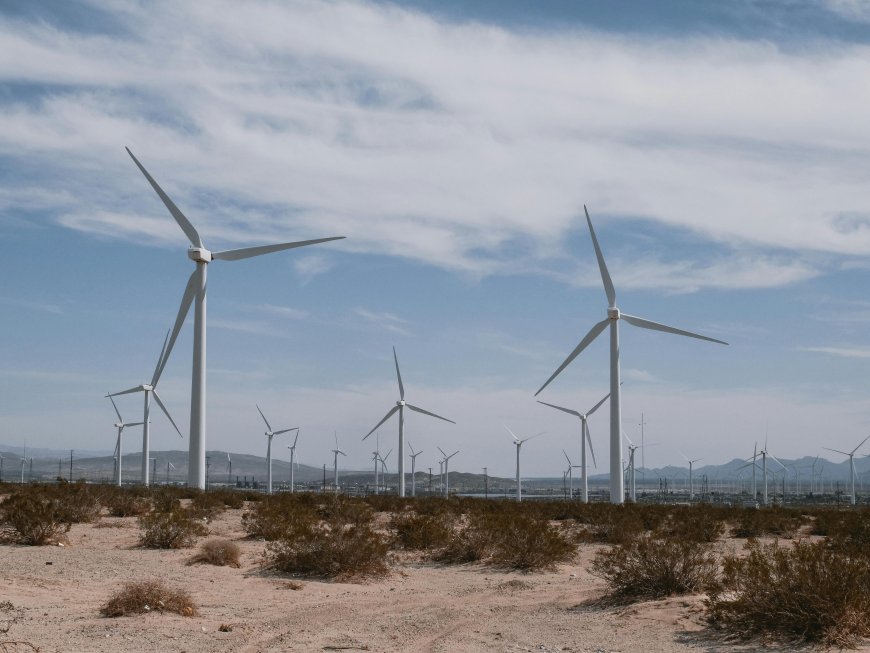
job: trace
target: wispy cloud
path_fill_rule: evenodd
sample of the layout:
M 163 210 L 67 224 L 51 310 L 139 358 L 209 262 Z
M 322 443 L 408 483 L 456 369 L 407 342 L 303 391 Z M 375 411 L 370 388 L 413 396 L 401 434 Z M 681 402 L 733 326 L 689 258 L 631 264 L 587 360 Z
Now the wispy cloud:
M 838 357 L 861 359 L 870 358 L 870 347 L 834 347 L 827 346 L 823 347 L 800 347 L 799 350 L 809 352 L 820 353 Z
M 306 318 L 310 315 L 309 311 L 285 306 L 281 306 L 269 304 L 264 304 L 257 307 L 259 309 L 270 314 L 295 320 L 301 320 Z
M 410 335 L 409 331 L 405 328 L 410 322 L 390 312 L 376 312 L 363 308 L 355 308 L 353 312 L 356 316 L 361 317 L 367 323 L 385 331 L 396 334 L 406 336 Z
M 53 314 L 59 315 L 64 313 L 63 309 L 58 304 L 45 303 L 6 297 L 0 297 L 0 304 Z
M 332 269 L 333 265 L 332 261 L 325 256 L 319 255 L 310 255 L 294 260 L 294 269 L 296 273 L 300 278 L 303 284 L 308 282 L 317 276 L 325 273 Z
M 223 319 L 218 318 L 209 320 L 209 327 L 213 328 L 265 336 L 284 338 L 291 337 L 286 329 L 282 329 L 266 322 L 251 320 L 245 320 Z

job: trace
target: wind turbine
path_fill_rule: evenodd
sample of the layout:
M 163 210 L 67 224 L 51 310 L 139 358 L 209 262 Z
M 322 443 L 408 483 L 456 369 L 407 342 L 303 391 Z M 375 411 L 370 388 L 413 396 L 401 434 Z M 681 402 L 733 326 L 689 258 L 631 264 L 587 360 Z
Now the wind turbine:
M 539 403 L 575 416 L 581 420 L 581 455 L 582 493 L 582 501 L 588 504 L 588 475 L 586 457 L 586 444 L 588 443 L 594 466 L 597 468 L 595 461 L 594 452 L 587 420 L 610 396 L 609 392 L 608 394 L 584 414 L 572 409 L 566 408 L 538 400 Z
M 563 453 L 568 463 L 567 471 L 569 484 L 569 498 L 573 500 L 573 468 L 582 468 L 582 465 L 574 465 L 565 450 L 563 448 Z
M 300 429 L 296 428 L 296 436 L 294 439 L 293 444 L 287 447 L 290 451 L 291 456 L 290 465 L 290 493 L 294 492 L 295 483 L 294 464 L 299 465 L 295 461 L 295 450 L 298 439 L 300 433 Z
M 334 455 L 334 486 L 336 494 L 339 490 L 338 475 L 338 466 L 337 468 L 338 455 L 346 456 L 345 452 L 342 451 L 339 447 L 337 436 L 337 432 L 334 432 L 335 438 L 336 447 L 333 451 Z
M 444 465 L 444 496 L 449 498 L 449 460 L 454 456 L 460 452 L 458 450 L 448 456 L 439 446 L 438 448 L 444 457 L 443 461 Z
M 25 467 L 29 461 L 32 467 L 32 459 L 33 461 L 32 455 L 29 459 L 25 457 L 21 457 L 21 477 L 20 484 L 24 485 L 24 473 Z
M 114 454 L 117 460 L 116 483 L 119 488 L 122 484 L 122 473 L 121 469 L 122 451 L 122 441 L 121 436 L 124 429 L 129 426 L 134 426 L 141 425 L 141 422 L 131 423 L 124 423 L 119 411 L 112 397 L 110 395 L 109 397 L 118 418 L 118 422 L 114 426 L 118 429 L 117 434 L 116 445 Z
M 386 456 L 380 457 L 381 467 L 381 482 L 383 486 L 384 491 L 385 495 L 387 491 L 386 478 L 386 474 L 388 473 L 388 469 L 386 465 L 386 461 L 391 453 L 392 449 L 387 452 Z
M 205 488 L 205 459 L 206 439 L 205 416 L 206 382 L 206 348 L 207 264 L 214 260 L 234 261 L 279 251 L 317 244 L 340 239 L 345 237 L 333 237 L 213 252 L 205 248 L 199 233 L 131 152 L 129 148 L 125 148 L 128 153 L 162 201 L 191 243 L 187 256 L 197 264 L 188 281 L 170 341 L 171 348 L 195 298 L 193 359 L 191 401 L 188 483 L 189 487 Z
M 115 396 L 138 392 L 144 392 L 144 397 L 143 430 L 143 442 L 141 476 L 143 485 L 149 486 L 150 425 L 150 403 L 151 395 L 172 424 L 179 436 L 183 437 L 176 424 L 157 393 L 157 384 L 173 347 L 174 341 L 169 342 L 169 333 L 168 331 L 159 358 L 150 382 L 125 390 L 107 395 L 110 399 Z
M 849 460 L 851 494 L 851 498 L 850 502 L 852 506 L 856 504 L 855 487 L 855 475 L 854 456 L 856 452 L 870 437 L 868 434 L 851 452 L 846 452 L 826 447 L 823 447 L 823 449 L 848 456 Z
M 517 501 L 521 502 L 521 487 L 520 464 L 520 452 L 522 444 L 527 441 L 536 438 L 544 433 L 539 433 L 521 440 L 504 424 L 505 428 L 513 438 L 516 449 L 516 472 L 517 494 Z
M 415 452 L 412 446 L 409 441 L 408 445 L 411 452 L 411 465 L 412 469 L 411 490 L 411 496 L 414 497 L 416 493 L 415 492 L 416 485 L 415 470 L 415 465 L 416 457 L 422 453 L 422 451 Z
M 232 486 L 232 464 L 231 457 L 229 452 L 227 452 L 228 477 L 228 484 Z
M 615 290 L 598 243 L 588 212 L 584 206 L 587 220 L 608 302 L 607 317 L 599 323 L 595 324 L 567 358 L 535 394 L 537 396 L 609 325 L 610 329 L 610 418 L 610 502 L 615 503 L 624 503 L 624 489 L 621 465 L 622 458 L 619 349 L 619 320 L 624 320 L 633 326 L 685 336 L 728 345 L 726 342 L 622 313 L 616 306 L 616 297 Z
M 635 453 L 639 446 L 633 443 L 633 441 L 624 433 L 625 438 L 629 443 L 629 457 L 628 461 L 629 483 L 629 495 L 632 502 L 636 502 L 636 478 L 635 457 Z
M 393 347 L 394 358 L 400 394 L 400 398 L 395 405 L 385 416 L 382 420 L 363 437 L 363 441 L 390 418 L 394 413 L 399 412 L 399 438 L 397 455 L 398 455 L 398 494 L 401 498 L 405 496 L 404 459 L 404 408 L 439 419 L 455 424 L 455 422 L 451 420 L 410 404 L 405 401 L 405 393 L 401 375 L 399 369 L 395 347 Z
M 682 457 L 688 462 L 689 466 L 689 479 L 690 501 L 694 501 L 693 473 L 693 464 L 703 459 L 701 458 L 691 460 L 687 457 L 680 451 Z
M 274 436 L 298 429 L 298 427 L 294 427 L 277 431 L 274 431 L 258 405 L 256 405 L 257 409 L 265 423 L 267 428 L 265 434 L 268 438 L 267 451 L 267 494 L 272 495 L 272 458 L 271 454 L 272 444 L 272 440 Z

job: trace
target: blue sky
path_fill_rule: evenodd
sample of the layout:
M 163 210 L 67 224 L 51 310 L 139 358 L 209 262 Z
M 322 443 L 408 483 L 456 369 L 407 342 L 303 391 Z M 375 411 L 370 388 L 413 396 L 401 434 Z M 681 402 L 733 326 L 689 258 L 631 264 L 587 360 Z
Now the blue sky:
M 524 475 L 557 475 L 563 449 L 578 451 L 576 424 L 535 403 L 532 395 L 603 313 L 606 303 L 581 210 L 588 205 L 624 311 L 727 340 L 730 348 L 623 327 L 624 428 L 634 438 L 642 411 L 647 421 L 647 465 L 678 464 L 681 451 L 712 463 L 747 454 L 767 432 L 772 452 L 781 457 L 815 456 L 823 445 L 849 450 L 867 433 L 870 302 L 865 292 L 870 248 L 870 129 L 865 118 L 870 107 L 870 3 L 857 0 L 706 2 L 250 2 L 5 2 L 0 10 L 0 359 L 0 441 L 44 447 L 111 448 L 113 413 L 103 394 L 148 380 L 191 269 L 185 237 L 123 150 L 129 146 L 200 231 L 211 250 L 333 235 L 348 236 L 340 243 L 209 266 L 208 447 L 260 454 L 266 449 L 255 401 L 275 425 L 301 426 L 300 457 L 308 464 L 328 463 L 335 429 L 353 467 L 366 467 L 371 445 L 359 441 L 397 399 L 391 348 L 396 345 L 410 402 L 457 420 L 457 427 L 411 414 L 407 439 L 426 451 L 417 464 L 436 467 L 434 448 L 462 449 L 451 468 L 511 474 L 514 452 L 502 423 L 519 433 L 548 432 L 524 449 Z M 602 337 L 539 397 L 552 403 L 588 408 L 607 392 L 607 343 Z M 187 325 L 160 382 L 161 393 L 180 426 L 188 421 L 191 335 Z M 154 415 L 152 448 L 186 447 L 161 415 Z M 606 409 L 590 421 L 601 470 L 607 470 Z M 127 420 L 141 416 L 138 396 L 120 403 Z M 395 424 L 380 429 L 384 450 L 395 446 Z

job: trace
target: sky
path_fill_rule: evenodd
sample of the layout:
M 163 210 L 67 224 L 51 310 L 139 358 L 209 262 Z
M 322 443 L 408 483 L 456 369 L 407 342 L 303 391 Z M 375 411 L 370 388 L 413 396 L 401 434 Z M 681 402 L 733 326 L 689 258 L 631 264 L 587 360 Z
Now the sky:
M 460 451 L 450 469 L 512 475 L 516 458 L 506 425 L 520 436 L 546 433 L 523 448 L 523 476 L 557 476 L 565 465 L 562 450 L 579 459 L 579 420 L 536 404 L 534 394 L 605 311 L 607 304 L 582 210 L 587 205 L 624 312 L 728 341 L 728 347 L 620 325 L 625 435 L 638 440 L 643 416 L 646 467 L 683 463 L 682 454 L 713 464 L 751 455 L 756 440 L 784 459 L 819 454 L 824 446 L 850 450 L 869 433 L 870 228 L 870 3 L 865 0 L 604 1 L 410 0 L 403 2 L 4 1 L 0 15 L 0 442 L 52 448 L 113 449 L 115 416 L 105 395 L 149 380 L 192 268 L 184 235 L 123 149 L 129 147 L 215 250 L 340 235 L 344 241 L 209 266 L 207 448 L 263 455 L 266 445 L 257 403 L 275 428 L 301 427 L 298 455 L 308 465 L 328 463 L 337 433 L 348 468 L 367 469 L 374 442 L 363 437 L 399 399 L 391 350 L 396 347 L 409 402 L 456 421 L 456 426 L 413 413 L 406 418 L 406 437 L 421 454 L 417 468 L 437 467 L 437 448 Z M 603 335 L 537 398 L 584 411 L 608 393 L 608 342 Z M 192 319 L 186 325 L 157 387 L 184 434 L 189 420 Z M 607 406 L 589 420 L 599 471 L 608 470 Z M 151 449 L 187 448 L 162 414 L 153 413 Z M 141 420 L 141 395 L 125 395 L 118 404 L 126 421 Z M 382 453 L 396 446 L 397 426 L 393 420 L 378 430 Z M 127 434 L 126 451 L 141 448 L 139 434 Z M 275 457 L 290 458 L 278 439 Z

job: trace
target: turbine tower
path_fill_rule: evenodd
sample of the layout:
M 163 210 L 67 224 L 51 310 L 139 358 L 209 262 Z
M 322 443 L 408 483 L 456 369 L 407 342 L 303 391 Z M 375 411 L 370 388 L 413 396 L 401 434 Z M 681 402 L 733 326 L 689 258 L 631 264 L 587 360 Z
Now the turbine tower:
M 629 448 L 628 473 L 629 477 L 629 497 L 632 502 L 636 502 L 636 478 L 635 457 L 635 453 L 639 446 L 633 443 L 633 441 L 624 434 L 629 444 L 628 448 Z
M 386 465 L 386 461 L 391 453 L 392 449 L 387 452 L 386 456 L 380 457 L 381 469 L 381 482 L 383 486 L 384 491 L 385 495 L 387 491 L 386 478 L 386 474 L 388 473 L 388 469 Z
M 141 425 L 141 422 L 129 423 L 125 423 L 112 397 L 108 395 L 118 418 L 118 423 L 113 425 L 118 429 L 114 457 L 115 455 L 117 461 L 116 478 L 116 483 L 119 488 L 122 484 L 122 474 L 121 470 L 122 450 L 122 441 L 121 436 L 124 429 L 129 426 L 134 426 Z
M 566 408 L 538 400 L 539 403 L 575 416 L 581 420 L 581 465 L 582 501 L 588 504 L 588 475 L 586 457 L 586 444 L 588 443 L 594 465 L 597 469 L 587 419 L 610 397 L 609 393 L 584 414 L 572 409 Z
M 336 448 L 332 451 L 334 454 L 334 490 L 337 494 L 339 490 L 338 475 L 338 466 L 337 468 L 338 455 L 346 456 L 345 452 L 342 451 L 339 446 L 337 436 L 337 432 L 334 432 L 335 438 Z
M 689 495 L 690 502 L 694 500 L 693 473 L 693 464 L 703 459 L 701 458 L 691 460 L 687 457 L 681 451 L 681 456 L 688 462 L 689 466 L 689 483 L 690 497 Z
M 864 439 L 850 452 L 846 452 L 826 447 L 823 447 L 823 449 L 848 456 L 849 460 L 850 481 L 851 493 L 851 497 L 850 501 L 851 505 L 856 505 L 855 484 L 855 473 L 854 456 L 857 451 L 870 438 L 870 434 Z
M 413 498 L 416 494 L 416 490 L 415 465 L 416 457 L 422 453 L 422 451 L 415 452 L 409 441 L 408 441 L 408 445 L 411 452 L 411 465 L 412 469 L 411 474 L 412 474 L 411 485 L 411 495 Z
M 443 461 L 444 467 L 444 496 L 449 498 L 449 460 L 454 456 L 460 452 L 458 450 L 448 456 L 439 446 L 438 448 L 444 457 Z
M 608 301 L 607 317 L 599 323 L 595 324 L 572 352 L 535 394 L 537 396 L 596 338 L 609 326 L 610 330 L 610 459 L 610 502 L 615 503 L 624 503 L 624 485 L 621 466 L 622 459 L 619 348 L 619 321 L 624 320 L 633 326 L 685 336 L 727 345 L 726 342 L 622 313 L 616 306 L 616 293 L 595 234 L 588 211 L 584 205 L 587 222 L 595 251 L 603 284 Z
M 199 233 L 131 152 L 129 148 L 124 148 L 153 188 L 191 243 L 187 253 L 188 257 L 196 263 L 196 268 L 189 278 L 170 340 L 170 350 L 195 298 L 193 359 L 191 399 L 188 486 L 205 489 L 205 461 L 206 439 L 205 409 L 206 397 L 206 343 L 207 265 L 214 260 L 234 261 L 261 255 L 340 239 L 345 237 L 333 237 L 237 249 L 218 252 L 212 252 L 205 248 Z
M 295 483 L 294 464 L 299 465 L 295 461 L 295 450 L 298 439 L 300 432 L 299 428 L 297 428 L 296 436 L 294 439 L 293 444 L 287 447 L 290 451 L 291 456 L 290 465 L 290 493 L 294 492 Z
M 521 440 L 504 424 L 505 428 L 513 438 L 516 449 L 516 472 L 517 494 L 517 501 L 521 502 L 521 487 L 520 464 L 520 452 L 522 444 L 527 441 L 536 438 L 544 433 L 539 433 Z
M 393 347 L 394 358 L 400 395 L 400 399 L 396 404 L 385 416 L 382 420 L 363 437 L 363 441 L 398 411 L 399 417 L 398 464 L 398 494 L 401 498 L 405 496 L 404 459 L 404 408 L 442 420 L 455 424 L 455 422 L 451 420 L 410 404 L 405 401 L 405 392 L 399 368 L 395 347 Z
M 277 431 L 274 431 L 258 405 L 256 405 L 257 409 L 265 423 L 267 428 L 265 434 L 268 440 L 267 447 L 267 494 L 272 495 L 272 458 L 271 454 L 272 446 L 272 440 L 274 436 L 289 432 L 289 431 L 298 430 L 298 427 L 294 427 Z
M 168 331 L 159 358 L 150 382 L 125 390 L 107 395 L 110 398 L 121 395 L 138 392 L 144 392 L 144 409 L 142 425 L 143 425 L 143 442 L 141 472 L 142 485 L 149 486 L 150 426 L 150 403 L 151 395 L 172 424 L 179 436 L 183 437 L 176 424 L 157 393 L 157 384 L 171 352 L 174 341 L 169 342 L 169 333 Z

